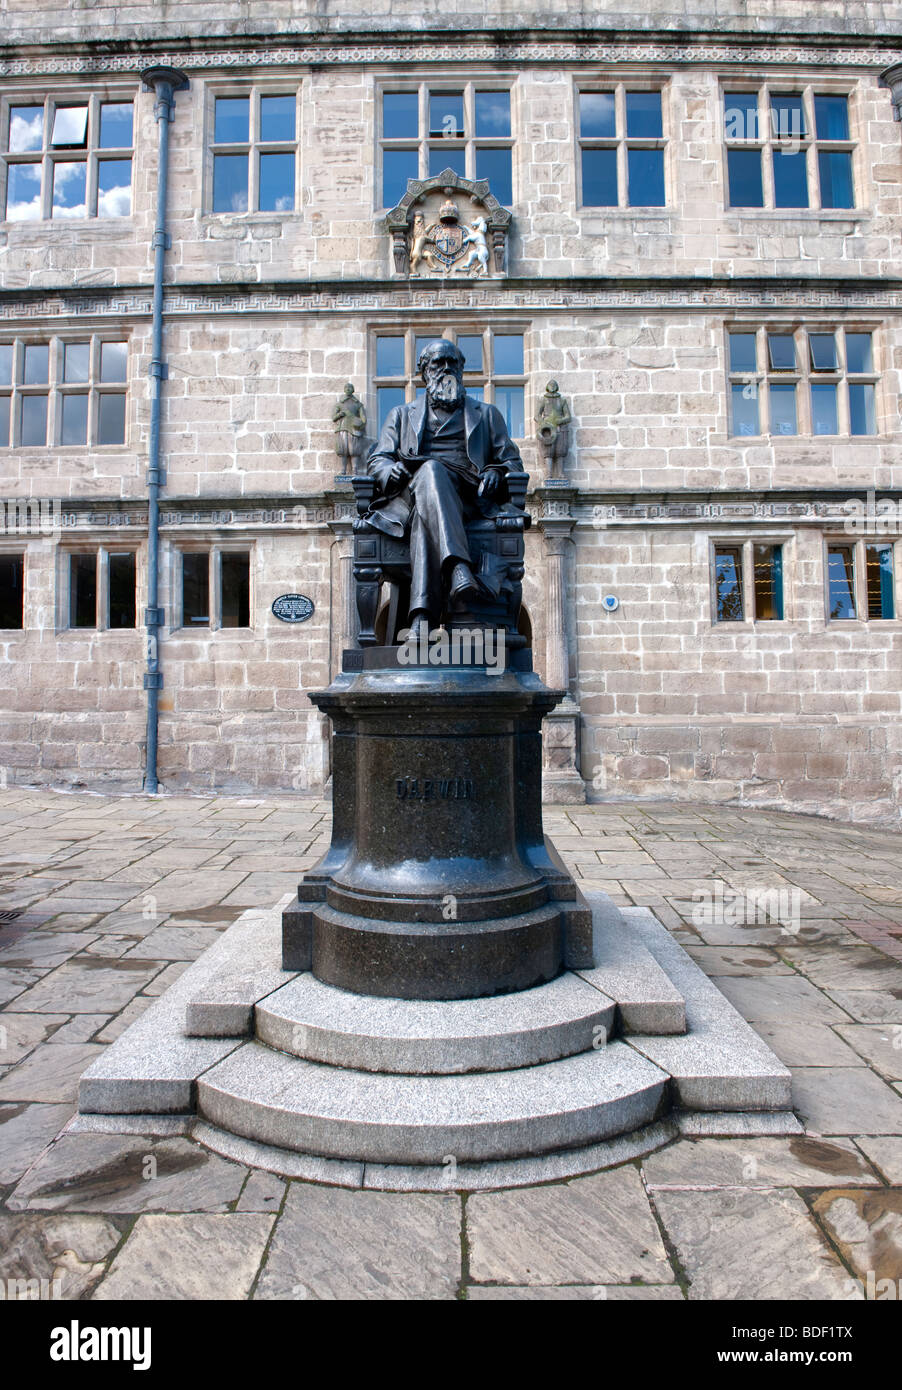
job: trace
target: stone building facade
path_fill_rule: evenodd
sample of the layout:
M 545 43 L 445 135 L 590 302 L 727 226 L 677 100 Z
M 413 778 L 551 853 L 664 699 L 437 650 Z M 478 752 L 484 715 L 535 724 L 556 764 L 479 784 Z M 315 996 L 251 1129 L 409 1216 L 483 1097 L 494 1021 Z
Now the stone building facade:
M 414 392 L 415 339 L 441 333 L 468 343 L 469 385 L 505 409 L 531 476 L 524 603 L 538 670 L 571 697 L 548 737 L 549 789 L 567 798 L 689 797 L 897 822 L 902 801 L 902 432 L 902 127 L 894 118 L 891 65 L 902 55 L 902 4 L 729 0 L 713 25 L 699 7 L 658 3 L 626 17 L 613 6 L 482 4 L 452 18 L 437 4 L 384 3 L 93 3 L 61 12 L 36 0 L 6 0 L 0 71 L 0 761 L 5 782 L 141 789 L 144 764 L 148 495 L 153 249 L 158 173 L 156 101 L 140 74 L 158 63 L 185 71 L 171 122 L 162 399 L 160 784 L 167 790 L 320 790 L 329 776 L 328 734 L 305 692 L 328 683 L 355 628 L 350 554 L 354 499 L 336 449 L 332 412 L 346 382 L 354 383 L 374 433 L 381 410 Z M 510 214 L 500 268 L 410 270 L 386 221 L 406 185 L 447 168 L 464 212 L 480 179 Z M 572 408 L 569 448 L 555 476 L 535 437 L 534 415 L 552 377 Z M 283 622 L 271 608 L 282 594 L 304 594 L 314 610 L 303 622 Z

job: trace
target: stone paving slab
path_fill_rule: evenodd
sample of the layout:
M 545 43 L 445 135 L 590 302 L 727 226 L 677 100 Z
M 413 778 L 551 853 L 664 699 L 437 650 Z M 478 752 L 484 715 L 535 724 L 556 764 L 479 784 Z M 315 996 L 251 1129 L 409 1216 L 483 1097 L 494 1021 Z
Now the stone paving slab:
M 226 1161 L 185 1139 L 158 1140 L 140 1136 L 65 1134 L 35 1162 L 7 1202 L 10 1210 L 63 1210 L 116 1213 L 155 1211 L 224 1211 L 237 1200 L 247 1177 L 247 1169 Z
M 700 1192 L 656 1191 L 653 1199 L 687 1278 L 689 1299 L 740 1300 L 798 1300 L 855 1298 L 847 1272 L 812 1219 L 802 1198 L 792 1190 L 742 1191 L 730 1188 Z
M 249 1297 L 275 1219 L 273 1215 L 242 1213 L 213 1215 L 191 1213 L 183 1215 L 156 1214 L 140 1216 L 102 1283 L 92 1296 L 96 1300 L 235 1300 Z
M 461 1203 L 454 1195 L 399 1194 L 331 1189 L 294 1183 L 291 1187 L 254 1294 L 256 1300 L 287 1299 L 430 1300 L 455 1298 L 460 1281 Z
M 673 1273 L 638 1172 L 629 1165 L 615 1170 L 564 1183 L 516 1191 L 474 1195 L 467 1201 L 467 1227 L 470 1249 L 470 1271 L 473 1282 L 518 1285 L 593 1284 L 626 1283 L 633 1279 L 657 1283 L 672 1282 Z

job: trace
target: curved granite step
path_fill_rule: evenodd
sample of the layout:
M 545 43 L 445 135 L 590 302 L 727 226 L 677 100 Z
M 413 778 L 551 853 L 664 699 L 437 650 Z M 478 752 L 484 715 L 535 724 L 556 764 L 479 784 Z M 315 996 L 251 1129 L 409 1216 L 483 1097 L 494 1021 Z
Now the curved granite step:
M 466 1075 L 401 1076 L 351 1070 L 312 1063 L 253 1042 L 242 1046 L 198 1079 L 198 1113 L 214 1125 L 247 1138 L 298 1152 L 367 1162 L 412 1164 L 441 1163 L 449 1155 L 462 1162 L 518 1157 L 577 1147 L 640 1128 L 656 1118 L 665 1100 L 666 1073 L 622 1043 L 533 1067 Z
M 615 1005 L 605 994 L 570 972 L 549 983 L 527 991 L 485 999 L 445 1001 L 413 1001 L 358 995 L 326 985 L 310 974 L 300 975 L 258 1003 L 255 1013 L 257 1037 L 269 1046 L 308 1060 L 369 1072 L 415 1074 L 452 1074 L 498 1071 L 535 1065 L 573 1055 L 604 1044 L 614 1025 Z

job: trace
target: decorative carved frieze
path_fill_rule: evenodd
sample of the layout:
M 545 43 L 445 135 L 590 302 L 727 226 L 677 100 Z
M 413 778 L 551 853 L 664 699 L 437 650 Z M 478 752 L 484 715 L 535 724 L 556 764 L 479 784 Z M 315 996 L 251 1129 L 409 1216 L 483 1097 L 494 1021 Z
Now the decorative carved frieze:
M 761 285 L 701 285 L 689 282 L 634 285 L 591 279 L 584 288 L 546 282 L 499 280 L 446 280 L 418 289 L 415 281 L 401 280 L 348 291 L 316 284 L 223 291 L 219 286 L 174 288 L 164 295 L 164 311 L 168 317 L 274 314 L 347 314 L 401 312 L 406 316 L 422 314 L 433 320 L 443 310 L 517 310 L 544 311 L 616 309 L 679 309 L 719 312 L 745 308 L 778 310 L 783 308 L 882 311 L 902 308 L 902 290 L 892 283 L 827 285 L 813 279 L 810 284 L 776 285 L 762 277 Z M 94 290 L 90 297 L 73 296 L 67 286 L 56 292 L 46 289 L 40 298 L 20 297 L 8 290 L 0 304 L 0 321 L 21 324 L 66 318 L 150 319 L 150 294 L 138 289 Z
M 576 41 L 571 37 L 533 42 L 526 38 L 503 43 L 487 42 L 479 37 L 454 41 L 419 39 L 415 46 L 399 42 L 360 44 L 351 39 L 329 46 L 301 42 L 274 47 L 262 42 L 251 47 L 203 49 L 196 39 L 165 51 L 117 53 L 91 50 L 87 42 L 83 52 L 37 53 L 0 60 L 0 77 L 40 77 L 58 75 L 138 74 L 151 65 L 177 66 L 190 71 L 301 67 L 313 65 L 410 64 L 534 63 L 591 65 L 632 63 L 640 67 L 655 63 L 671 66 L 686 64 L 773 65 L 874 68 L 889 65 L 898 59 L 898 48 L 874 48 L 867 35 L 858 43 L 832 46 L 776 39 L 743 41 L 738 35 L 729 41 L 713 42 L 702 35 L 697 42 L 659 38 L 637 42 L 634 33 L 617 42 Z

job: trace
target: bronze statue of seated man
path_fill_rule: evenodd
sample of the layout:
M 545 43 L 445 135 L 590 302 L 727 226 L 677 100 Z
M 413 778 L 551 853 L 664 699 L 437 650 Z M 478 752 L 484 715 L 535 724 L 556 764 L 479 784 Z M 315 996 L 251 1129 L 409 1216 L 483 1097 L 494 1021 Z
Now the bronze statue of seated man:
M 512 473 L 523 473 L 523 463 L 500 411 L 467 395 L 463 386 L 464 357 L 455 344 L 441 338 L 428 343 L 419 354 L 416 368 L 425 385 L 425 395 L 414 403 L 393 407 L 367 460 L 367 469 L 379 488 L 366 519 L 369 525 L 399 539 L 409 536 L 412 578 L 409 616 L 410 628 L 438 625 L 446 607 L 464 606 L 480 593 L 480 582 L 474 571 L 465 528 L 466 522 L 511 509 L 506 478 Z

